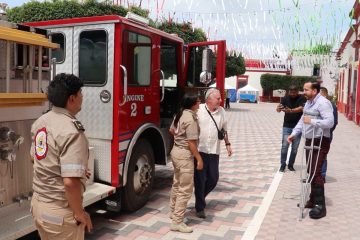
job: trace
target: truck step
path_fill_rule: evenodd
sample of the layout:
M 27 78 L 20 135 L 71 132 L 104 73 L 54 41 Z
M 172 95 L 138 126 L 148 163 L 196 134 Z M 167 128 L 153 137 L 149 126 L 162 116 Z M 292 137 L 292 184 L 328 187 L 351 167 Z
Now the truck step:
M 90 205 L 113 194 L 116 192 L 116 188 L 111 186 L 95 182 L 95 183 L 86 186 L 86 190 L 84 194 L 83 206 L 85 207 Z

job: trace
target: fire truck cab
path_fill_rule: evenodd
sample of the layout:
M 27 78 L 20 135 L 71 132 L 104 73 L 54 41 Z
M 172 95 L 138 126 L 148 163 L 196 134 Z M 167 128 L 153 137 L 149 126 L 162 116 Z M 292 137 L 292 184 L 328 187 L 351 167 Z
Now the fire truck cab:
M 179 108 L 180 100 L 183 94 L 189 91 L 196 92 L 203 96 L 209 84 L 216 83 L 222 94 L 224 93 L 225 63 L 226 45 L 224 41 L 193 43 L 186 46 L 181 38 L 148 26 L 145 19 L 130 13 L 127 17 L 113 16 L 100 16 L 27 23 L 26 25 L 47 30 L 51 40 L 60 46 L 51 51 L 49 59 L 53 59 L 52 76 L 58 73 L 72 73 L 84 80 L 82 109 L 77 117 L 85 127 L 85 132 L 90 142 L 93 163 L 89 167 L 93 169 L 94 183 L 89 183 L 84 198 L 84 206 L 105 198 L 109 210 L 118 210 L 122 208 L 132 211 L 139 209 L 147 202 L 152 189 L 156 164 L 166 165 L 172 144 L 168 131 L 174 115 Z M 30 148 L 24 145 L 19 147 Z

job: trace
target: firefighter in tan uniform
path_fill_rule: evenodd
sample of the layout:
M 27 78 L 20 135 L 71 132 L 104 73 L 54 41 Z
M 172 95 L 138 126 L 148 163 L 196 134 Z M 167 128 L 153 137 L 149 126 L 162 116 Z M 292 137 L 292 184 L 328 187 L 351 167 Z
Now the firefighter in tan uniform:
M 84 211 L 82 203 L 82 197 L 85 190 L 85 184 L 87 175 L 88 149 L 88 141 L 84 133 L 84 129 L 82 125 L 74 116 L 81 110 L 82 98 L 81 88 L 84 84 L 80 79 L 73 75 L 67 74 L 58 74 L 48 87 L 48 99 L 53 105 L 52 110 L 42 116 L 33 123 L 31 131 L 32 137 L 31 155 L 34 162 L 34 167 L 33 188 L 34 192 L 31 204 L 31 210 L 35 224 L 41 239 L 62 240 L 66 239 L 73 240 L 84 239 L 84 234 L 85 228 L 90 232 L 92 228 L 92 223 L 89 214 Z
M 174 168 L 174 175 L 172 189 L 170 199 L 170 206 L 172 222 L 170 229 L 173 231 L 178 231 L 186 233 L 194 231 L 184 223 L 184 216 L 188 201 L 190 200 L 193 190 L 194 164 L 194 156 L 197 161 L 197 169 L 201 170 L 203 166 L 202 159 L 197 149 L 197 144 L 199 136 L 199 129 L 196 112 L 199 107 L 200 102 L 196 94 L 190 93 L 185 95 L 182 101 L 182 105 L 180 110 L 177 114 L 170 128 L 170 133 L 174 134 L 174 145 L 171 152 L 171 155 Z

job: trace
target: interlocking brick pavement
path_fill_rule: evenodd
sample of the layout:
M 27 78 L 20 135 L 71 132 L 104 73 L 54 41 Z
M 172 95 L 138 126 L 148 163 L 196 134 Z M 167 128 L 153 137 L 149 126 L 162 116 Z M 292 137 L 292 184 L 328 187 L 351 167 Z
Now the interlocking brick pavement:
M 360 163 L 359 159 L 360 147 L 360 127 L 345 119 L 343 115 L 339 113 L 339 124 L 334 133 L 334 138 L 328 157 L 328 173 L 325 187 L 327 207 L 327 216 L 319 220 L 313 220 L 308 217 L 308 210 L 305 211 L 305 218 L 299 222 L 299 210 L 296 206 L 299 201 L 300 185 L 299 170 L 295 173 L 287 171 L 283 174 L 278 172 L 281 141 L 281 134 L 283 114 L 276 113 L 275 108 L 277 104 L 261 103 L 259 104 L 232 104 L 232 109 L 228 110 L 229 132 L 234 154 L 231 158 L 226 156 L 226 150 L 222 143 L 220 162 L 220 179 L 217 187 L 207 198 L 206 220 L 195 218 L 194 198 L 191 199 L 186 213 L 189 223 L 194 229 L 194 233 L 184 234 L 170 231 L 169 206 L 169 197 L 172 181 L 172 170 L 171 163 L 167 166 L 157 166 L 154 190 L 147 205 L 136 212 L 115 214 L 109 213 L 103 214 L 95 213 L 101 205 L 94 205 L 90 208 L 95 229 L 92 234 L 87 234 L 86 239 L 98 239 L 102 240 L 125 239 L 147 240 L 152 239 L 189 239 L 212 240 L 220 239 L 229 240 L 233 239 L 238 240 L 255 228 L 256 240 L 310 239 L 325 240 L 359 240 L 360 218 Z M 299 149 L 295 165 L 295 169 L 300 169 L 302 150 L 302 144 Z M 272 188 L 276 190 L 273 199 L 270 193 Z M 264 218 L 258 217 L 263 210 Z M 269 210 L 265 207 L 270 204 Z M 280 182 L 278 186 L 276 179 Z M 270 201 L 266 202 L 268 197 Z
M 299 171 L 295 174 L 291 172 L 285 172 L 274 198 L 256 238 L 258 240 L 306 239 L 327 240 L 351 240 L 360 239 L 359 233 L 360 225 L 360 163 L 359 159 L 360 147 L 360 128 L 352 122 L 345 119 L 343 115 L 339 113 L 339 123 L 334 133 L 334 137 L 328 157 L 328 164 L 327 181 L 325 185 L 325 191 L 327 207 L 327 217 L 317 220 L 313 220 L 308 217 L 308 210 L 305 211 L 305 218 L 299 221 L 299 210 L 296 206 L 299 201 L 300 185 Z M 301 161 L 302 149 L 300 145 L 296 162 L 295 168 L 299 170 Z
M 207 217 L 204 221 L 194 216 L 194 197 L 190 202 L 186 214 L 189 224 L 194 228 L 194 232 L 190 234 L 183 234 L 169 231 L 169 196 L 172 180 L 172 166 L 157 167 L 156 171 L 155 188 L 147 205 L 135 213 L 122 213 L 115 215 L 103 215 L 92 213 L 95 229 L 93 233 L 86 236 L 86 239 L 197 239 L 203 240 L 222 239 L 240 239 L 254 226 L 250 224 L 262 224 L 256 236 L 256 240 L 289 239 L 321 239 L 351 240 L 359 239 L 360 219 L 360 163 L 359 159 L 360 143 L 360 128 L 353 123 L 345 119 L 343 115 L 339 114 L 339 124 L 334 134 L 334 138 L 328 158 L 328 174 L 325 188 L 327 207 L 327 216 L 319 220 L 313 220 L 308 217 L 308 210 L 305 210 L 305 218 L 299 221 L 299 210 L 296 206 L 299 201 L 300 184 L 299 171 L 295 173 L 287 171 L 283 174 L 278 172 L 281 140 L 281 129 L 283 115 L 275 112 L 275 104 L 232 104 L 232 108 L 227 113 L 229 122 L 230 138 L 234 152 L 232 157 L 228 158 L 222 145 L 220 163 L 220 178 L 217 188 L 208 196 Z M 265 219 L 254 219 L 254 215 L 259 213 L 258 209 L 267 205 L 264 199 L 271 195 L 268 191 L 270 187 L 278 188 L 274 196 L 270 198 L 270 208 L 264 210 Z M 300 169 L 302 150 L 302 144 L 298 152 L 295 168 Z M 276 183 L 271 185 L 277 178 L 280 182 L 278 187 Z
M 86 235 L 86 239 L 184 239 L 214 240 L 219 239 L 240 239 L 261 204 L 278 169 L 281 140 L 282 115 L 275 111 L 275 104 L 260 103 L 262 104 L 232 104 L 232 108 L 226 112 L 229 124 L 229 135 L 234 153 L 232 157 L 227 157 L 225 146 L 222 143 L 220 162 L 220 179 L 218 185 L 208 197 L 206 210 L 207 218 L 203 220 L 195 217 L 194 202 L 194 197 L 190 200 L 186 214 L 189 225 L 194 228 L 194 233 L 184 234 L 170 231 L 169 227 L 171 222 L 169 218 L 169 197 L 172 181 L 172 165 L 156 167 L 155 188 L 146 206 L 135 213 L 122 213 L 114 215 L 109 214 L 105 215 L 95 213 L 96 209 L 92 209 L 92 216 L 95 229 L 93 233 Z

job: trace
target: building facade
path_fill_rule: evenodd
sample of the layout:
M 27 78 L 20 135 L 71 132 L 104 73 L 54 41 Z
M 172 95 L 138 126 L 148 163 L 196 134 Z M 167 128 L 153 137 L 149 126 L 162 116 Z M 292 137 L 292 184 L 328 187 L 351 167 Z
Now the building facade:
M 338 77 L 338 71 L 336 59 L 336 55 L 334 53 L 326 54 L 313 54 L 305 53 L 303 54 L 299 54 L 292 56 L 292 71 L 291 75 L 296 76 L 311 76 L 319 78 L 322 86 L 327 88 L 330 96 L 335 97 L 337 92 L 336 89 Z
M 249 59 L 245 59 L 245 63 L 246 71 L 243 75 L 237 77 L 237 89 L 245 86 L 248 84 L 255 88 L 259 90 L 259 97 L 260 101 L 268 101 L 279 102 L 281 97 L 283 97 L 285 91 L 275 90 L 269 93 L 263 90 L 260 81 L 261 75 L 266 74 L 289 75 L 291 74 L 291 70 L 289 65 L 276 59 L 267 60 Z
M 338 110 L 345 115 L 348 120 L 353 121 L 360 126 L 360 103 L 359 64 L 359 58 L 360 38 L 359 34 L 360 14 L 360 6 L 358 1 L 355 1 L 353 18 L 354 24 L 349 29 L 337 53 L 337 57 L 339 69 L 339 80 L 337 84 L 337 98 Z

